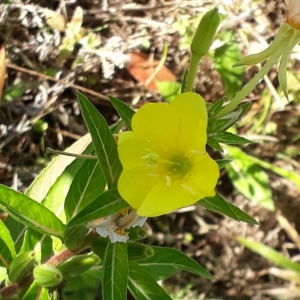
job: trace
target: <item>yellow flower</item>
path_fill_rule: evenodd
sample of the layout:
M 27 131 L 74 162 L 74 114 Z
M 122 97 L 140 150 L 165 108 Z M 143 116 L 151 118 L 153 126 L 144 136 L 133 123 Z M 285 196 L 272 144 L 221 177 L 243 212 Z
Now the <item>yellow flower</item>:
M 287 17 L 287 21 L 286 21 L 288 24 L 296 29 L 300 29 L 300 1 L 298 0 L 286 0 L 287 9 L 288 9 Z
M 205 148 L 207 140 L 207 112 L 205 102 L 202 97 L 194 93 L 188 92 L 177 96 L 170 104 L 162 103 L 149 103 L 145 105 L 133 116 L 132 123 L 133 131 L 129 131 L 120 133 L 118 143 L 120 160 L 123 166 L 123 170 L 118 183 L 118 188 L 122 197 L 136 210 L 138 215 L 151 217 L 162 215 L 179 208 L 191 205 L 203 198 L 216 195 L 214 190 L 219 176 L 218 164 L 208 156 Z

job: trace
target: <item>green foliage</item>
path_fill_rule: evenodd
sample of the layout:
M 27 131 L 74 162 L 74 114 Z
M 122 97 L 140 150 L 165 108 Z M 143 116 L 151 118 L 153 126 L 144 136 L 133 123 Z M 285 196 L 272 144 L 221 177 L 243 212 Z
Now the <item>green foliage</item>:
M 0 230 L 1 234 L 0 239 L 0 254 L 1 252 L 0 259 L 0 266 L 7 267 L 15 257 L 16 255 L 15 247 L 14 242 L 11 236 L 9 231 L 0 219 Z
M 226 165 L 227 170 L 230 177 L 233 183 L 237 190 L 250 200 L 254 201 L 263 207 L 269 210 L 273 211 L 275 209 L 269 184 L 268 177 L 264 171 L 251 157 L 246 154 L 240 149 L 231 147 L 227 147 L 228 152 L 229 156 L 232 160 L 231 164 Z
M 128 130 L 132 130 L 131 125 L 131 120 L 135 112 L 129 107 L 127 105 L 117 98 L 109 96 L 110 101 L 116 110 L 119 116 L 121 117 L 125 124 Z
M 104 118 L 88 100 L 85 96 L 78 92 L 78 99 L 82 112 L 84 118 L 87 126 L 92 137 L 93 143 L 104 175 L 107 183 L 110 188 L 116 186 L 118 178 L 122 169 L 122 167 L 118 157 L 117 146 L 116 142 Z
M 299 276 L 300 276 L 300 264 L 296 262 L 294 262 L 277 251 L 271 248 L 260 243 L 247 238 L 242 238 L 240 237 L 236 240 L 248 248 L 253 251 L 272 262 L 286 269 L 290 270 L 294 272 Z
M 141 225 L 145 220 L 136 213 L 121 196 L 118 190 L 118 180 L 123 168 L 119 159 L 116 134 L 125 126 L 132 131 L 131 121 L 135 111 L 120 100 L 114 97 L 108 98 L 120 117 L 120 121 L 109 127 L 105 119 L 85 96 L 78 92 L 78 100 L 89 134 L 75 142 L 66 152 L 82 154 L 81 158 L 57 156 L 50 163 L 34 181 L 24 194 L 0 184 L 0 209 L 9 214 L 4 222 L 0 221 L 0 299 L 47 300 L 54 298 L 68 300 L 94 299 L 99 293 L 100 285 L 103 300 L 126 300 L 129 292 L 136 300 L 171 300 L 169 295 L 158 282 L 168 278 L 178 271 L 186 271 L 209 280 L 213 278 L 209 271 L 181 251 L 170 248 L 148 245 L 140 241 L 147 236 L 147 230 Z M 273 62 L 267 63 L 245 92 L 241 81 L 243 69 L 232 70 L 232 66 L 241 56 L 236 43 L 227 43 L 215 50 L 214 59 L 216 67 L 222 78 L 229 99 L 234 97 L 234 101 L 224 106 L 225 98 L 220 99 L 213 104 L 207 104 L 208 114 L 207 142 L 210 147 L 221 152 L 226 149 L 226 155 L 216 161 L 220 169 L 226 168 L 229 176 L 237 190 L 246 197 L 271 211 L 275 209 L 265 169 L 285 177 L 300 187 L 300 176 L 294 172 L 285 170 L 246 154 L 241 149 L 225 146 L 229 144 L 240 145 L 251 143 L 248 139 L 226 131 L 243 117 L 252 103 L 241 103 L 249 93 L 251 87 L 260 78 Z M 158 86 L 165 101 L 170 102 L 182 91 L 193 91 L 195 77 L 199 61 L 210 49 L 220 21 L 220 16 L 216 9 L 212 9 L 202 18 L 192 41 L 191 50 L 192 54 L 189 68 L 185 75 L 182 86 L 178 83 L 158 82 Z M 229 217 L 239 222 L 245 222 L 252 225 L 260 225 L 255 219 L 216 193 L 214 197 L 204 198 L 196 203 L 201 207 Z M 60 48 L 59 60 L 63 60 L 70 55 L 78 41 L 86 43 L 85 47 L 95 48 L 100 45 L 96 34 L 81 30 L 82 17 L 72 37 L 67 32 Z M 239 242 L 273 262 L 300 275 L 300 266 L 274 250 L 263 245 L 240 237 Z M 21 83 L 4 91 L 4 99 L 8 102 L 21 95 L 26 88 L 26 84 Z M 280 79 L 287 94 L 286 77 L 281 66 L 286 66 L 288 56 L 286 52 L 281 60 Z M 47 129 L 47 124 L 40 120 L 35 124 L 34 131 L 43 132 Z M 74 61 L 73 66 L 83 63 L 82 58 Z M 14 287 L 16 291 L 10 295 L 5 295 Z M 223 39 L 229 34 L 232 41 L 233 35 L 228 30 Z M 104 226 L 107 234 L 100 233 Z M 74 25 L 77 20 L 73 19 L 69 23 Z M 188 32 L 187 25 L 183 32 Z M 242 88 L 242 93 L 237 92 Z
M 181 90 L 181 84 L 177 82 L 167 81 L 157 81 L 156 84 L 158 88 L 160 93 L 165 100 L 170 103 L 174 98 L 180 94 Z
M 234 42 L 228 42 L 228 39 L 232 41 L 233 37 L 233 32 L 228 31 L 225 33 L 223 33 L 222 39 L 225 40 L 225 44 L 216 49 L 214 53 L 214 60 L 216 69 L 219 73 L 225 87 L 227 97 L 230 99 L 235 96 L 236 93 L 240 90 L 242 86 L 243 68 L 233 68 L 232 65 L 241 59 L 241 54 L 238 43 Z
M 128 266 L 127 245 L 124 243 L 113 243 L 115 244 L 108 243 L 105 253 L 104 259 L 103 274 L 103 300 L 126 300 L 127 296 L 127 290 L 128 270 Z
M 237 221 L 241 222 L 245 222 L 254 225 L 258 225 L 259 223 L 254 219 L 246 213 L 241 210 L 237 207 L 222 198 L 222 196 L 218 194 L 217 194 L 213 197 L 205 198 L 205 199 L 198 201 L 198 204 L 203 207 L 209 210 L 223 214 Z

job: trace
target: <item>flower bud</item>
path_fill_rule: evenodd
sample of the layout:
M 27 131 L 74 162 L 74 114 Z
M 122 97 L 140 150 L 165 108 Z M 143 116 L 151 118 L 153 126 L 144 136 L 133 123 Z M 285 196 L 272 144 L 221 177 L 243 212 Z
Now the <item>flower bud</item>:
M 61 264 L 57 267 L 60 271 L 65 279 L 69 279 L 78 275 L 88 270 L 92 267 L 100 263 L 100 259 L 97 255 L 92 253 L 92 254 L 74 256 L 65 262 Z
M 296 29 L 300 29 L 300 1 L 298 0 L 286 0 L 287 10 L 288 8 L 287 16 L 287 20 L 286 22 L 292 27 Z
M 63 276 L 61 272 L 58 268 L 44 264 L 43 265 L 39 265 L 35 267 L 33 273 L 35 280 L 36 284 L 43 287 L 48 288 L 54 287 L 60 284 L 63 280 Z
M 208 12 L 202 17 L 192 41 L 191 48 L 191 54 L 200 57 L 204 56 L 208 51 L 212 43 L 217 30 L 218 26 L 220 22 L 220 17 L 217 9 L 215 8 Z
M 20 254 L 12 261 L 9 268 L 8 277 L 11 282 L 21 283 L 26 277 L 33 269 L 36 261 L 36 257 L 34 252 L 33 251 L 29 251 Z
M 5 49 L 3 45 L 2 48 L 0 50 L 0 103 L 1 105 L 1 101 L 2 91 L 4 86 L 5 80 L 6 70 L 5 53 Z
M 128 245 L 128 259 L 133 260 L 148 258 L 154 255 L 154 251 L 152 247 L 139 243 L 133 243 L 129 242 Z

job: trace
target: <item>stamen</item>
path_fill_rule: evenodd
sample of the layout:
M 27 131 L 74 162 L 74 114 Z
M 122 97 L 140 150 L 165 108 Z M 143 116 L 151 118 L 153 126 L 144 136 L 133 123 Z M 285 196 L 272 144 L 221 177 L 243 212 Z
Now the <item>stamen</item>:
M 170 176 L 167 175 L 165 176 L 166 180 L 166 186 L 170 187 L 172 183 L 172 181 L 170 177 Z
M 182 187 L 194 196 L 195 196 L 195 194 L 194 190 L 190 187 L 186 185 L 182 184 L 181 185 Z

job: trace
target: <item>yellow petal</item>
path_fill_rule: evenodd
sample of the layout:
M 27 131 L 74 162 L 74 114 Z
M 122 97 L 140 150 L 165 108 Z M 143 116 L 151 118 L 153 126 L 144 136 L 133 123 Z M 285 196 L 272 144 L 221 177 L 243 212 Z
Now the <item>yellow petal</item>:
M 204 132 L 198 133 L 206 136 L 207 118 L 207 112 L 204 99 L 200 96 L 194 93 L 189 92 L 180 95 L 173 100 L 171 104 L 157 103 L 149 103 L 143 106 L 134 116 L 132 122 L 133 131 L 138 134 L 145 137 L 151 141 L 157 142 L 157 144 L 162 145 L 162 149 L 174 151 L 185 151 L 189 148 L 190 142 L 194 140 L 194 135 L 200 120 L 202 120 L 205 130 Z M 206 137 L 204 143 L 203 141 L 203 147 L 206 141 Z
M 120 161 L 121 161 L 123 168 L 141 167 L 145 165 L 141 158 L 149 153 L 148 149 L 153 151 L 152 146 L 144 137 L 137 135 L 135 132 L 129 131 L 125 132 L 119 133 L 118 145 Z
M 151 190 L 161 179 L 158 175 L 153 174 L 149 173 L 149 168 L 145 167 L 138 167 L 136 168 L 128 169 L 124 169 L 119 179 L 118 184 L 118 190 L 120 194 L 129 205 L 135 209 L 138 209 L 144 200 L 147 195 Z
M 211 197 L 215 195 L 215 191 L 214 190 L 216 186 L 218 179 L 220 175 L 219 168 L 217 164 L 214 160 L 210 158 L 208 154 L 204 154 L 202 155 L 198 155 L 193 157 L 192 165 L 191 176 L 187 177 L 184 185 L 190 188 L 196 192 L 197 191 L 202 194 L 206 197 Z
M 185 207 L 193 204 L 199 200 L 199 198 L 192 194 L 189 190 L 182 186 L 180 181 L 178 180 L 174 182 L 169 186 L 167 184 L 165 179 L 161 179 L 161 180 L 149 193 L 138 209 L 136 213 L 140 216 L 144 216 L 153 217 L 165 214 L 170 212 L 179 208 Z

